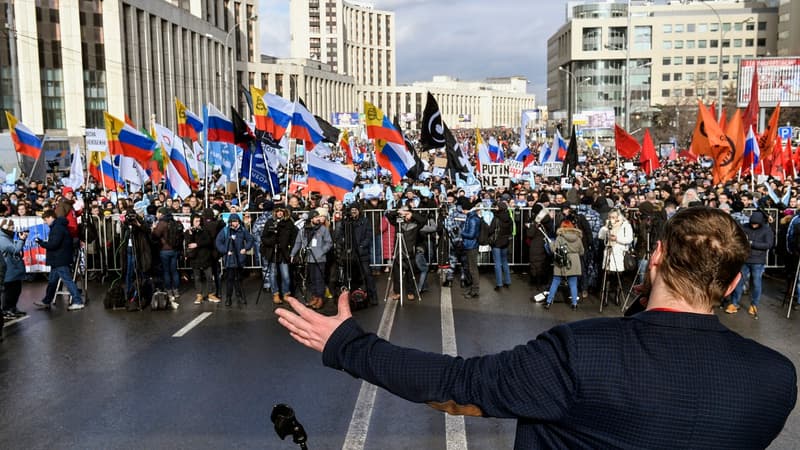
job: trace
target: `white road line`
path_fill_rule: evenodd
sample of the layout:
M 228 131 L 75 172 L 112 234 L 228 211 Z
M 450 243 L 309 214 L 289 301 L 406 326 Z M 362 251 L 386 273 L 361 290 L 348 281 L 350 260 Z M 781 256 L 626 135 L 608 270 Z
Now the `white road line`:
M 457 346 L 456 342 L 452 301 L 451 288 L 447 287 L 441 287 L 441 306 L 442 350 L 445 355 L 457 356 Z M 468 450 L 464 416 L 456 416 L 444 413 L 445 418 L 446 446 L 447 450 Z
M 204 312 L 190 322 L 185 326 L 175 333 L 172 337 L 181 337 L 188 333 L 192 329 L 212 314 L 212 312 Z
M 342 448 L 345 450 L 362 450 L 364 449 L 376 395 L 377 387 L 366 382 L 362 382 L 349 427 Z M 381 338 L 388 340 L 391 334 L 393 323 L 398 302 L 393 300 L 387 300 L 385 306 L 379 327 L 377 333 Z
M 30 318 L 30 315 L 26 315 L 9 321 L 6 321 L 3 326 L 3 328 L 20 322 L 29 318 Z

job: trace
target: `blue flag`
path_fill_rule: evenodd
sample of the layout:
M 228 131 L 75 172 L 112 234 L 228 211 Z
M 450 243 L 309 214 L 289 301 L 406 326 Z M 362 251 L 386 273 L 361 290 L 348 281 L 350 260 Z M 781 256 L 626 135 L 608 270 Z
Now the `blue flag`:
M 281 192 L 280 181 L 277 173 L 269 170 L 265 161 L 264 155 L 263 151 L 256 150 L 252 155 L 252 177 L 251 181 L 266 191 L 275 194 Z M 242 161 L 242 165 L 240 175 L 241 178 L 249 178 L 251 174 L 250 172 L 251 160 L 251 151 L 247 150 L 243 152 Z

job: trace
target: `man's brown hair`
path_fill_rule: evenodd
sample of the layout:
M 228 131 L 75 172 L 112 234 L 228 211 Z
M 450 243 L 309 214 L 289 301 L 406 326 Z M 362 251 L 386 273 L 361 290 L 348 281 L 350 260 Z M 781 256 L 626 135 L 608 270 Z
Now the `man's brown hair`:
M 664 255 L 659 267 L 659 272 L 668 289 L 676 296 L 695 306 L 710 308 L 719 304 L 727 289 L 738 273 L 750 253 L 749 242 L 744 232 L 734 219 L 724 212 L 717 209 L 701 206 L 680 209 L 666 224 L 662 243 Z
M 42 214 L 42 218 L 44 219 L 50 217 L 56 218 L 56 215 L 54 210 L 52 209 L 45 209 L 43 213 Z

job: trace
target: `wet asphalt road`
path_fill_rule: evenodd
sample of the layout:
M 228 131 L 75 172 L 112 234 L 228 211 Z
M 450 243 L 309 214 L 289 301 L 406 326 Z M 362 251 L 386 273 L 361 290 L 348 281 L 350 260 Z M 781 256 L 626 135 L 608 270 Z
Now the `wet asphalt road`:
M 79 312 L 66 312 L 62 302 L 53 311 L 35 311 L 31 303 L 43 295 L 45 283 L 25 283 L 20 307 L 30 313 L 28 318 L 5 327 L 5 340 L 0 346 L 0 449 L 289 449 L 298 447 L 277 437 L 268 416 L 275 403 L 289 403 L 306 430 L 310 449 L 342 449 L 362 383 L 345 374 L 322 367 L 320 355 L 293 342 L 276 321 L 271 300 L 265 293 L 257 306 L 258 279 L 247 278 L 248 306 L 193 305 L 190 288 L 185 285 L 179 311 L 142 312 L 108 311 L 102 308 L 103 284 L 89 284 L 89 307 Z M 620 315 L 619 308 L 609 307 L 601 315 L 592 297 L 575 312 L 559 302 L 549 312 L 527 300 L 533 290 L 522 278 L 515 276 L 511 288 L 493 292 L 493 274 L 483 273 L 480 299 L 463 300 L 459 288 L 441 289 L 430 280 L 431 289 L 422 300 L 393 309 L 391 302 L 354 313 L 366 329 L 377 331 L 386 308 L 395 312 L 390 339 L 397 344 L 440 352 L 443 344 L 441 298 L 451 292 L 455 338 L 459 355 L 471 356 L 510 348 L 559 323 L 591 317 Z M 378 389 L 364 439 L 366 449 L 448 449 L 444 414 L 423 405 L 411 404 Z M 719 313 L 726 325 L 789 356 L 799 368 L 798 313 L 788 321 L 781 306 L 778 282 L 768 282 L 758 321 L 741 311 L 735 316 Z M 500 449 L 513 447 L 514 422 L 509 420 L 465 418 L 465 441 L 471 449 Z M 800 412 L 794 411 L 772 449 L 800 448 Z M 770 380 L 721 380 L 709 389 L 747 389 L 748 384 Z M 181 337 L 172 336 L 203 312 L 213 313 Z M 378 291 L 384 295 L 386 275 L 379 277 Z M 325 311 L 335 312 L 330 301 Z

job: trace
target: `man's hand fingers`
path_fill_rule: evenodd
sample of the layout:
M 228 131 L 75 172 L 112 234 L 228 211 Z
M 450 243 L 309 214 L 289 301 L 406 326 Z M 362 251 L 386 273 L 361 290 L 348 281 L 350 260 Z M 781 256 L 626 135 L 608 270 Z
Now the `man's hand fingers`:
M 338 301 L 338 311 L 337 316 L 344 318 L 348 318 L 352 316 L 351 309 L 350 311 L 349 297 L 350 291 L 345 291 L 340 294 Z

